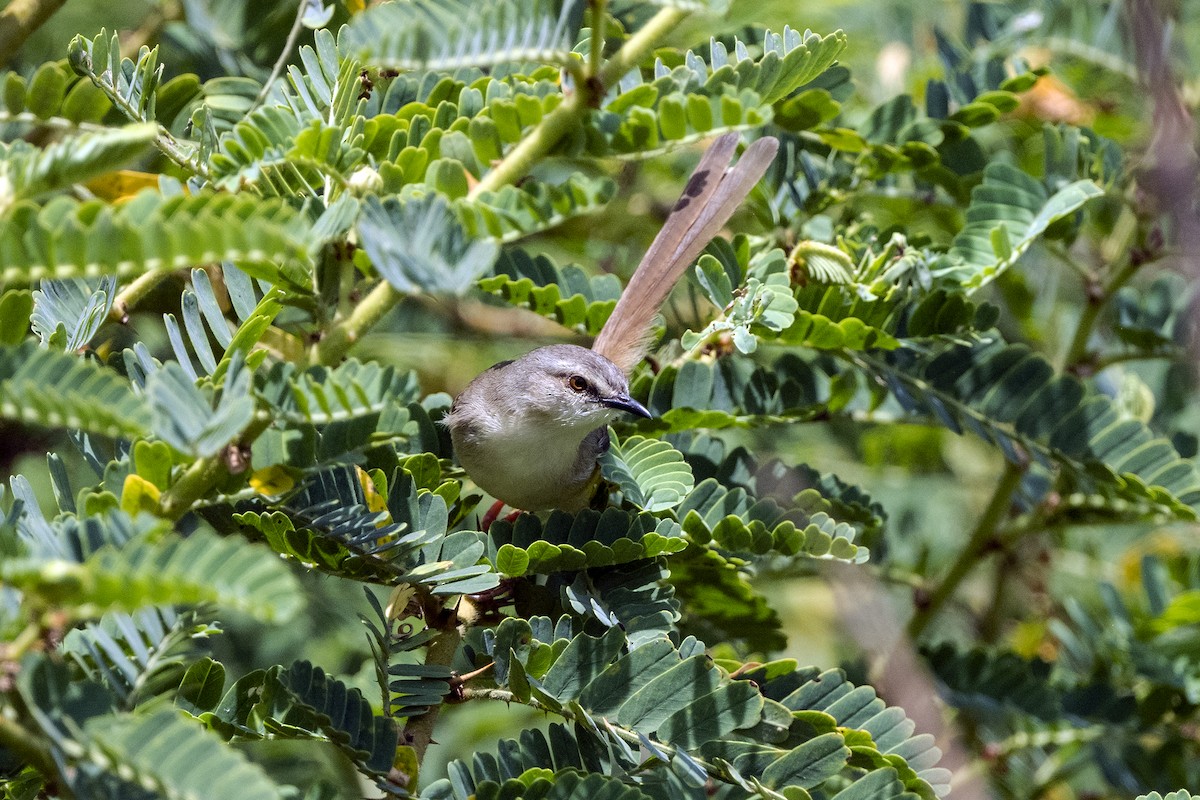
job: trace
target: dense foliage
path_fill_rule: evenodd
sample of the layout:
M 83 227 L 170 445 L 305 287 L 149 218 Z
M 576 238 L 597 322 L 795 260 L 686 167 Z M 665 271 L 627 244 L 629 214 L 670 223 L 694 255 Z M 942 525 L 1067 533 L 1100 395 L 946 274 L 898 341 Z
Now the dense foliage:
M 1200 242 L 1190 96 L 1173 78 L 1167 26 L 1152 3 L 962 3 L 935 29 L 928 73 L 869 102 L 850 8 L 842 30 L 809 31 L 801 8 L 775 30 L 730 27 L 708 3 L 559 0 L 201 1 L 145 4 L 141 28 L 80 32 L 59 62 L 14 58 L 0 78 L 0 411 L 9 477 L 0 518 L 0 798 L 336 798 L 838 798 L 1081 797 L 1189 798 L 1200 786 L 1200 565 L 1190 243 Z M 781 138 L 781 153 L 728 236 L 710 243 L 669 314 L 663 340 L 631 384 L 655 419 L 616 425 L 602 471 L 612 490 L 608 509 L 503 517 L 481 532 L 482 495 L 456 465 L 441 418 L 455 389 L 487 362 L 495 332 L 525 326 L 582 341 L 600 331 L 622 288 L 618 273 L 648 241 L 702 141 L 730 130 Z M 780 602 L 819 575 L 838 606 L 836 653 L 783 619 Z M 503 709 L 492 743 L 464 744 L 432 767 L 433 741 L 464 741 L 454 706 Z

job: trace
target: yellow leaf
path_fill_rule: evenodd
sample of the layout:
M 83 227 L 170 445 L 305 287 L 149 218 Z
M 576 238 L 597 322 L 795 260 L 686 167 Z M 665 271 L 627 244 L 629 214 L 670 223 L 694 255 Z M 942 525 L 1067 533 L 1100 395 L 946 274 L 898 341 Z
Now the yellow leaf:
M 378 491 L 375 483 L 367 472 L 356 466 L 355 468 L 360 484 L 363 488 L 367 509 L 372 512 L 387 512 L 386 497 Z M 390 524 L 390 517 L 389 522 L 380 524 Z
M 152 173 L 148 173 L 131 170 L 116 170 L 97 177 L 84 184 L 89 190 L 102 199 L 112 202 L 128 199 L 144 189 L 148 188 L 157 189 L 159 185 L 159 175 Z
M 257 493 L 268 496 L 279 496 L 294 488 L 295 480 L 286 468 L 278 465 L 256 470 L 249 479 L 249 486 Z
M 405 617 L 408 606 L 415 596 L 416 590 L 411 584 L 399 584 L 392 591 L 385 609 L 386 616 L 389 621 Z
M 419 769 L 419 762 L 414 748 L 406 745 L 401 745 L 396 749 L 393 765 L 394 771 L 407 779 L 400 781 L 401 785 L 414 788 L 418 785 L 417 781 Z
M 151 482 L 137 474 L 128 474 L 123 484 L 121 500 L 121 509 L 132 515 L 142 512 L 158 515 L 159 510 L 160 489 Z

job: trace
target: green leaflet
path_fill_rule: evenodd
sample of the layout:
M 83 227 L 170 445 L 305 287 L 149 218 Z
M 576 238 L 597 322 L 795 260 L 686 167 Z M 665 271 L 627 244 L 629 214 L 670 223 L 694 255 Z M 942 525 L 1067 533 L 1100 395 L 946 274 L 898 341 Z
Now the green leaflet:
M 822 511 L 810 517 L 795 509 L 786 509 L 771 499 L 756 499 L 740 487 L 731 490 L 710 478 L 701 482 L 676 510 L 686 533 L 692 542 L 702 545 L 713 544 L 722 550 L 760 555 L 774 553 L 790 556 L 836 559 L 858 564 L 870 558 L 868 549 L 855 543 L 858 532 L 852 525 L 832 519 Z
M 91 679 L 103 683 L 116 698 L 122 709 L 129 710 L 146 700 L 176 689 L 187 667 L 184 656 L 194 636 L 201 636 L 213 630 L 199 621 L 198 612 L 178 613 L 169 606 L 146 608 L 134 614 L 110 612 L 98 621 L 70 631 L 64 639 L 62 649 L 65 655 Z
M 667 442 L 638 436 L 618 440 L 610 434 L 611 440 L 610 448 L 601 459 L 601 468 L 605 479 L 618 484 L 625 500 L 646 511 L 659 512 L 675 507 L 694 486 L 691 470 L 680 453 Z
M 684 613 L 680 623 L 681 630 L 704 641 L 744 641 L 748 652 L 776 652 L 786 647 L 786 637 L 781 630 L 781 619 L 765 598 L 754 590 L 739 558 L 726 557 L 714 549 L 693 545 L 670 560 L 670 580 Z
M 489 555 L 499 572 L 513 576 L 574 570 L 625 563 L 677 552 L 686 547 L 677 524 L 670 520 L 660 520 L 648 513 L 635 514 L 615 508 L 608 508 L 603 513 L 587 510 L 572 515 L 555 511 L 544 522 L 534 515 L 524 513 L 512 523 L 498 519 L 488 531 Z
M 563 705 L 576 701 L 582 704 L 596 702 L 611 710 L 607 716 L 621 726 L 649 735 L 658 732 L 661 739 L 687 748 L 757 722 L 763 702 L 753 684 L 728 680 L 703 652 L 683 659 L 666 640 L 652 641 L 621 656 L 624 638 L 619 628 L 611 628 L 603 637 L 575 636 L 534 690 L 536 696 L 545 697 Z M 647 654 L 639 654 L 644 648 L 652 648 Z
M 374 557 L 370 552 L 376 540 L 372 540 L 365 546 L 359 548 L 326 530 L 319 523 L 296 524 L 291 515 L 280 511 L 268 512 L 248 511 L 232 515 L 235 521 L 260 535 L 265 544 L 279 555 L 296 560 L 309 567 L 354 580 L 384 583 L 395 578 L 402 571 L 388 562 Z M 391 543 L 386 532 L 378 541 Z M 411 543 L 412 548 L 418 545 L 420 541 Z
M 250 394 L 251 370 L 245 367 L 240 351 L 236 351 L 226 382 L 221 387 L 219 399 L 214 403 L 210 392 L 197 386 L 177 362 L 168 362 L 147 377 L 146 396 L 151 410 L 151 426 L 156 436 L 179 452 L 200 458 L 214 455 L 240 434 L 253 419 L 254 402 Z
M 508 242 L 554 227 L 569 219 L 599 210 L 611 199 L 617 187 L 610 178 L 592 178 L 581 175 L 570 175 L 561 183 L 551 184 L 531 179 L 522 182 L 520 186 L 506 186 L 496 192 L 484 192 L 471 199 L 460 199 L 455 204 L 455 209 L 469 234 L 475 236 L 487 236 Z
M 556 771 L 547 767 L 534 766 L 517 773 L 512 768 L 525 753 L 522 748 L 537 749 L 548 754 L 551 747 L 574 764 L 582 763 L 581 757 L 592 752 L 583 738 L 588 735 L 577 728 L 575 735 L 561 726 L 551 726 L 549 739 L 540 731 L 531 730 L 519 741 L 506 739 L 500 743 L 504 756 L 501 760 L 489 753 L 478 753 L 473 761 L 476 772 L 475 776 L 459 762 L 450 763 L 451 776 L 429 786 L 420 796 L 426 800 L 468 800 L 485 797 L 502 797 L 508 800 L 648 800 L 650 796 L 614 777 L 596 773 L 584 774 L 575 765 Z
M 174 314 L 168 313 L 163 315 L 169 341 L 179 366 L 193 379 L 200 377 L 193 367 L 192 353 L 198 361 L 203 371 L 217 384 L 222 383 L 235 358 L 255 367 L 266 357 L 264 352 L 254 350 L 283 308 L 284 289 L 273 287 L 263 292 L 257 291 L 253 281 L 234 264 L 222 264 L 221 276 L 239 324 L 232 331 L 208 272 L 203 269 L 192 269 L 191 274 L 191 287 L 184 290 L 181 297 L 182 329 Z M 210 335 L 217 344 L 215 349 L 210 341 Z
M 655 416 L 654 420 L 639 423 L 639 427 L 661 433 L 684 431 L 702 428 L 717 429 L 735 426 L 750 426 L 809 417 L 824 410 L 823 376 L 807 362 L 793 354 L 785 354 L 768 364 L 755 364 L 745 359 L 722 358 L 712 361 L 685 361 L 680 366 L 668 365 L 652 377 L 636 381 L 633 390 L 635 395 L 648 397 L 646 405 Z
M 592 156 L 637 156 L 725 131 L 764 125 L 770 121 L 772 110 L 755 91 L 748 89 L 738 91 L 729 87 L 722 87 L 712 94 L 686 93 L 663 87 L 668 91 L 649 91 L 624 100 L 620 95 L 614 103 L 589 113 L 585 119 L 583 150 Z
M 301 283 L 307 262 L 307 221 L 287 204 L 246 195 L 195 194 L 166 197 L 150 190 L 115 208 L 96 201 L 81 202 L 59 196 L 41 208 L 27 201 L 17 203 L 0 222 L 0 280 L 5 285 L 26 284 L 47 278 L 89 277 L 112 273 L 124 279 L 155 270 L 174 269 L 222 261 L 238 261 L 251 274 L 274 282 Z
M 949 772 L 935 766 L 939 753 L 929 736 L 911 736 L 914 726 L 900 709 L 886 706 L 869 687 L 853 687 L 838 671 L 796 670 L 793 661 L 772 662 L 745 673 L 749 680 L 732 680 L 689 639 L 677 650 L 668 639 L 655 639 L 623 653 L 618 628 L 599 638 L 577 634 L 564 649 L 537 639 L 528 625 L 502 623 L 494 645 L 512 654 L 496 677 L 526 703 L 531 696 L 575 721 L 574 730 L 552 725 L 547 742 L 540 733 L 526 732 L 519 742 L 501 743 L 502 760 L 475 759 L 474 770 L 452 763 L 450 783 L 431 786 L 429 797 L 466 798 L 486 782 L 502 783 L 529 770 L 547 767 L 567 754 L 606 752 L 626 771 L 641 762 L 642 769 L 670 766 L 697 777 L 744 785 L 751 777 L 780 792 L 789 787 L 815 788 L 834 776 L 856 796 L 870 797 L 873 790 L 894 785 L 925 799 L 945 794 Z M 538 619 L 538 638 L 553 639 L 562 631 L 551 632 L 549 620 Z M 556 658 L 542 678 L 529 678 L 545 669 L 532 664 Z M 724 763 L 732 764 L 740 776 L 725 771 Z M 627 745 L 639 745 L 640 756 Z M 689 750 L 708 761 L 698 762 Z
M 207 710 L 215 708 L 223 696 L 227 672 L 222 664 L 206 656 L 195 661 L 188 667 L 179 683 L 178 690 L 174 702 L 177 707 L 194 716 L 199 716 Z
M 461 293 L 467 290 L 478 277 L 491 269 L 499 253 L 498 244 L 489 238 L 472 238 L 443 198 L 435 193 L 423 198 L 402 202 L 393 197 L 382 200 L 374 196 L 368 198 L 357 224 L 361 245 L 371 264 L 379 274 L 401 293 L 415 291 Z
M 497 295 L 513 305 L 523 306 L 541 315 L 553 318 L 565 326 L 593 334 L 600 331 L 614 308 L 621 291 L 619 280 L 611 274 L 590 276 L 574 265 L 558 267 L 545 255 L 532 256 L 523 249 L 504 249 L 494 268 L 494 275 L 481 278 L 477 284 L 484 291 Z
M 0 111 L 0 119 L 13 120 L 29 117 L 45 119 L 57 116 L 75 123 L 99 122 L 112 107 L 103 92 L 86 79 L 64 80 L 63 70 L 60 64 L 48 63 L 39 67 L 28 82 L 23 75 L 16 72 L 8 72 L 3 75 L 3 107 Z
M 108 609 L 134 611 L 149 605 L 213 603 L 248 613 L 265 620 L 286 620 L 299 610 L 302 601 L 288 568 L 277 561 L 262 558 L 263 550 L 237 539 L 222 538 L 199 531 L 184 539 L 170 535 L 158 542 L 157 536 L 143 536 L 122 546 L 105 545 L 81 563 L 45 558 L 17 558 L 0 563 L 0 576 L 7 583 L 52 604 L 85 616 L 97 616 Z
M 114 32 L 111 36 L 102 28 L 100 34 L 90 40 L 78 35 L 68 44 L 68 62 L 76 73 L 89 79 L 102 96 L 131 121 L 148 123 L 159 122 L 163 126 L 171 125 L 186 107 L 194 101 L 200 88 L 198 79 L 193 75 L 180 75 L 162 84 L 163 65 L 158 64 L 158 47 L 141 49 L 136 61 L 121 56 L 119 36 Z M 155 143 L 164 154 L 189 173 L 204 175 L 207 171 L 206 159 L 212 146 L 212 138 L 202 125 L 200 145 L 181 142 L 163 127 L 158 128 Z M 99 109 L 99 98 L 80 93 L 80 103 L 71 112 L 80 116 L 90 114 L 86 106 L 91 106 L 95 114 Z M 73 89 L 68 101 L 77 93 Z M 68 111 L 65 100 L 63 111 Z
M 0 348 L 0 412 L 4 417 L 46 427 L 64 427 L 91 432 L 114 438 L 126 437 L 131 438 L 148 435 L 148 408 L 144 399 L 134 394 L 128 382 L 117 374 L 92 360 L 38 348 L 32 341 L 19 346 Z
M 248 800 L 274 800 L 284 796 L 262 769 L 236 750 L 222 746 L 219 738 L 197 724 L 188 722 L 175 711 L 162 710 L 152 714 L 131 714 L 94 717 L 85 724 L 85 745 L 89 751 L 88 755 L 131 780 L 153 789 L 159 796 L 173 800 L 239 797 Z M 199 764 L 202 775 L 196 775 Z
M 1132 713 L 1135 700 L 1131 694 L 1120 694 L 1087 676 L 1077 682 L 1065 679 L 1065 675 L 1051 679 L 1051 663 L 1038 659 L 1025 659 L 1011 652 L 981 647 L 964 649 L 945 642 L 928 653 L 927 660 L 938 679 L 955 698 L 956 704 L 986 704 L 992 706 L 998 715 L 1016 710 L 1029 717 L 1050 722 L 1062 719 L 1064 712 L 1085 719 L 1121 719 Z
M 750 56 L 748 47 L 736 38 L 732 54 L 720 41 L 711 41 L 707 60 L 692 51 L 685 52 L 682 65 L 669 69 L 657 61 L 653 81 L 644 83 L 637 69 L 625 75 L 620 82 L 620 92 L 591 115 L 586 148 L 591 154 L 632 154 L 690 140 L 731 128 L 757 125 L 769 120 L 774 112 L 772 106 L 831 67 L 847 40 L 840 31 L 823 37 L 785 27 L 781 35 L 767 31 L 761 44 L 763 55 L 757 59 Z
M 905 409 L 928 415 L 958 434 L 965 430 L 999 446 L 1011 463 L 1021 463 L 1030 458 L 1047 467 L 1065 469 L 1074 480 L 1182 519 L 1196 519 L 1195 505 L 1200 502 L 1200 477 L 1191 461 L 1181 459 L 1169 441 L 1159 438 L 1141 421 L 1122 417 L 1113 400 L 1088 392 L 1075 378 L 1054 374 L 1050 364 L 1026 347 L 994 340 L 946 348 L 925 356 L 905 358 L 894 364 L 864 356 L 861 364 L 884 380 Z
M 28 334 L 32 315 L 34 311 L 34 302 L 32 294 L 29 290 L 16 289 L 5 291 L 0 297 L 0 345 L 11 346 L 20 344 Z
M 487 66 L 504 62 L 539 61 L 564 62 L 576 42 L 585 6 L 581 0 L 505 0 L 482 7 L 459 0 L 452 2 L 423 2 L 408 4 L 382 4 L 356 16 L 342 34 L 344 46 L 370 64 L 402 70 L 450 70 L 471 66 Z
M 449 595 L 485 591 L 497 585 L 498 577 L 486 563 L 479 563 L 486 549 L 481 534 L 472 530 L 448 534 L 449 512 L 445 498 L 437 493 L 419 488 L 412 474 L 403 466 L 396 469 L 386 483 L 387 511 L 369 511 L 362 480 L 353 467 L 335 466 L 313 473 L 299 489 L 268 505 L 269 511 L 254 510 L 234 515 L 234 520 L 259 532 L 274 551 L 319 569 L 359 580 L 391 584 L 402 582 L 424 584 L 432 593 Z M 376 492 L 386 488 L 376 484 Z
M 332 741 L 369 774 L 384 775 L 391 769 L 397 745 L 398 731 L 390 717 L 373 714 L 369 702 L 358 689 L 349 687 L 306 661 L 296 661 L 287 669 L 277 666 L 252 672 L 235 682 L 215 706 L 202 709 L 201 718 L 225 737 L 318 739 Z
M 1151 352 L 1171 352 L 1176 345 L 1176 332 L 1186 318 L 1186 311 L 1193 295 L 1193 289 L 1187 280 L 1176 274 L 1167 272 L 1159 275 L 1147 286 L 1125 286 L 1113 297 L 1114 331 L 1123 344 Z
M 0 173 L 8 182 L 7 190 L 0 197 L 0 215 L 20 200 L 31 199 L 86 181 L 95 176 L 120 168 L 147 150 L 157 135 L 157 127 L 147 124 L 136 124 L 125 127 L 78 134 L 60 140 L 43 149 L 38 149 L 19 141 L 0 147 Z
M 922 797 L 943 796 L 948 789 L 950 771 L 935 766 L 941 754 L 929 734 L 912 735 L 915 726 L 900 708 L 887 706 L 869 686 L 855 686 L 846 680 L 840 670 L 788 672 L 772 671 L 769 665 L 746 674 L 758 683 L 765 697 L 779 703 L 791 712 L 794 719 L 792 730 L 805 727 L 820 733 L 823 726 L 831 724 L 846 735 L 848 744 L 867 753 L 902 756 L 902 761 L 876 759 L 864 782 L 866 786 L 889 785 L 893 780 Z M 700 752 L 713 756 L 724 754 L 734 756 L 741 747 L 738 743 L 715 742 Z M 865 789 L 859 790 L 855 783 L 853 796 L 874 797 Z M 846 729 L 866 733 L 867 737 L 851 736 Z M 790 770 L 785 766 L 778 769 L 785 773 Z M 795 766 L 803 766 L 799 759 Z
M 360 417 L 378 415 L 391 404 L 405 405 L 417 399 L 418 389 L 414 373 L 401 373 L 391 366 L 382 366 L 376 362 L 361 362 L 356 359 L 349 359 L 334 367 L 315 366 L 301 372 L 292 364 L 284 362 L 275 364 L 258 389 L 288 421 L 322 425 L 344 422 Z
M 989 329 L 995 322 L 995 307 L 969 302 L 962 291 L 920 288 L 921 275 L 932 269 L 923 250 L 902 247 L 894 237 L 880 254 L 865 250 L 860 266 L 854 267 L 849 256 L 837 247 L 802 241 L 787 259 L 779 248 L 753 253 L 745 236 L 739 236 L 730 244 L 714 242 L 697 263 L 696 275 L 707 296 L 723 312 L 700 333 L 685 332 L 681 342 L 690 349 L 711 343 L 717 335 L 731 335 L 734 346 L 744 353 L 754 352 L 759 342 L 797 345 L 819 350 L 893 350 L 909 339 L 959 335 L 972 331 Z M 814 269 L 814 252 L 831 265 Z M 939 264 L 947 258 L 939 255 L 932 263 Z
M 773 788 L 788 786 L 814 787 L 836 774 L 844 767 L 851 754 L 842 736 L 833 732 L 820 735 L 796 748 L 774 761 L 762 772 L 763 783 Z
M 954 239 L 949 255 L 961 262 L 944 277 L 972 290 L 988 284 L 1018 260 L 1037 238 L 1041 237 L 1052 224 L 1073 214 L 1089 200 L 1102 195 L 1103 191 L 1091 180 L 1079 180 L 1049 196 L 1042 184 L 1016 168 L 1000 163 L 992 163 L 984 172 L 984 181 L 972 191 L 971 204 L 967 210 L 967 224 Z
M 32 313 L 26 316 L 42 344 L 71 353 L 77 352 L 88 344 L 106 320 L 116 296 L 116 280 L 106 275 L 93 290 L 94 282 L 78 280 L 70 281 L 45 281 L 32 295 L 34 302 Z
M 355 116 L 363 110 L 359 95 L 362 91 L 361 64 L 340 54 L 330 30 L 318 29 L 313 45 L 300 48 L 301 66 L 289 66 L 285 80 L 274 83 L 265 103 L 248 115 L 238 114 L 233 129 L 221 138 L 219 150 L 212 155 L 211 172 L 219 185 L 230 190 L 254 186 L 267 195 L 300 196 L 320 194 L 327 178 L 342 187 L 355 183 L 355 170 L 368 160 L 363 140 L 364 119 Z

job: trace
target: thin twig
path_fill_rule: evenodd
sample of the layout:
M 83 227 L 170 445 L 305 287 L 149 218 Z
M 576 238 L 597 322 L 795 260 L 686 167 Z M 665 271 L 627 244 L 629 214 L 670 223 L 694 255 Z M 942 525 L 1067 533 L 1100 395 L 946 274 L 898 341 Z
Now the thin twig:
M 908 626 L 909 637 L 914 640 L 918 639 L 967 576 L 989 551 L 988 545 L 993 541 L 1000 524 L 1009 512 L 1013 497 L 1024 474 L 1024 468 L 1006 461 L 1004 471 L 996 486 L 992 497 L 973 530 L 967 543 L 944 578 L 917 610 Z
M 313 362 L 330 365 L 340 362 L 352 345 L 357 342 L 366 331 L 373 326 L 405 296 L 385 280 L 381 280 L 353 310 L 350 315 L 331 327 L 327 333 L 315 347 Z
M 589 46 L 589 68 L 590 74 L 595 75 L 599 74 L 602 63 L 602 53 L 605 45 L 606 27 L 606 0 L 591 0 L 591 34 Z
M 155 270 L 141 275 L 118 293 L 109 312 L 108 320 L 123 324 L 127 322 L 131 309 L 141 301 L 156 287 L 172 273 L 166 270 Z
M 303 21 L 309 0 L 299 0 L 297 14 L 281 52 L 274 65 L 270 74 L 264 83 L 247 114 L 252 112 L 264 103 L 271 87 L 282 73 L 295 48 L 303 27 Z

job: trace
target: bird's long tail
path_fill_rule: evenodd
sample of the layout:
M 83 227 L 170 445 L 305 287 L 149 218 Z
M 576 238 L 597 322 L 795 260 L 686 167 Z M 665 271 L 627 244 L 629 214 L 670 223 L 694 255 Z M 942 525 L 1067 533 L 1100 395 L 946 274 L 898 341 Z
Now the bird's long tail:
M 737 163 L 727 168 L 738 142 L 738 133 L 728 133 L 717 139 L 705 153 L 659 233 L 646 253 L 593 346 L 593 350 L 606 357 L 628 373 L 644 356 L 650 344 L 655 316 L 678 280 L 712 238 L 726 223 L 772 162 L 778 148 L 778 139 L 766 136 L 749 145 Z

